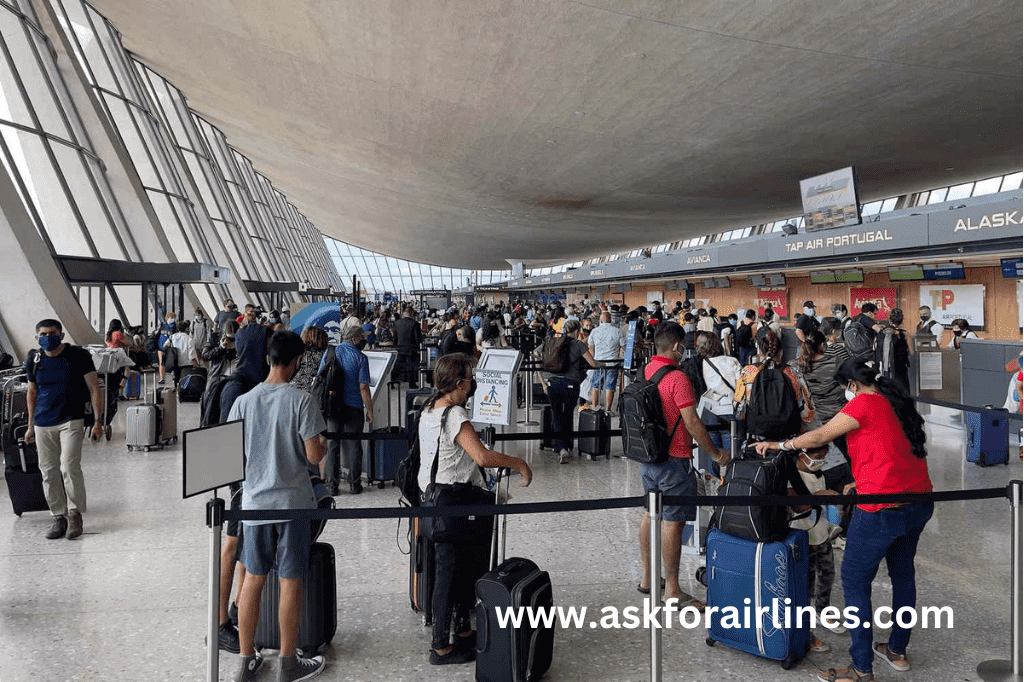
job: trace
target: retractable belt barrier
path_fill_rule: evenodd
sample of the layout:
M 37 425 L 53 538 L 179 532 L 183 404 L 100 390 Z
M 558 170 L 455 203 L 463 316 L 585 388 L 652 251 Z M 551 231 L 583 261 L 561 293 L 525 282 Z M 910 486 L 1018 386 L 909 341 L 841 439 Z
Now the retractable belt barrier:
M 416 517 L 555 513 L 645 507 L 651 519 L 648 541 L 650 556 L 650 597 L 655 604 L 661 602 L 661 516 L 664 505 L 720 506 L 782 506 L 915 503 L 925 501 L 942 502 L 1008 498 L 1011 504 L 1010 541 L 1011 656 L 1009 660 L 983 661 L 976 670 L 985 682 L 1020 679 L 1022 668 L 1022 626 L 1021 613 L 1024 603 L 1021 569 L 1022 564 L 1021 515 L 1023 483 L 1014 479 L 1006 487 L 924 493 L 782 496 L 666 496 L 659 490 L 649 491 L 645 496 L 495 505 L 464 505 L 445 507 L 412 507 L 287 510 L 227 510 L 223 499 L 215 497 L 206 504 L 206 523 L 211 531 L 207 647 L 207 681 L 212 682 L 219 678 L 219 653 L 216 636 L 219 619 L 220 542 L 222 525 L 225 520 L 246 521 L 409 518 Z M 650 630 L 650 682 L 662 682 L 662 628 L 655 627 Z
M 571 501 L 559 501 L 494 505 L 464 505 L 441 507 L 401 507 L 345 509 L 267 510 L 224 510 L 222 519 L 243 521 L 272 520 L 374 519 L 424 517 L 448 517 L 474 515 L 512 515 L 585 511 L 642 507 L 647 503 L 644 496 Z M 911 503 L 925 501 L 941 502 L 1009 498 L 1012 492 L 1012 485 L 1002 488 L 994 488 L 926 493 L 785 496 L 662 496 L 662 504 L 674 506 L 784 506 Z
M 370 432 L 357 433 L 325 432 L 325 437 L 329 440 L 351 440 L 374 441 L 399 440 L 409 440 L 410 436 L 406 432 L 398 433 L 382 432 L 378 433 Z M 499 433 L 493 434 L 494 442 L 538 440 L 545 436 L 556 435 L 555 431 L 545 432 L 510 433 L 505 434 Z M 557 435 L 571 437 L 597 437 L 606 436 L 613 437 L 622 435 L 621 429 L 612 429 L 610 430 L 599 430 L 567 431 L 557 432 Z

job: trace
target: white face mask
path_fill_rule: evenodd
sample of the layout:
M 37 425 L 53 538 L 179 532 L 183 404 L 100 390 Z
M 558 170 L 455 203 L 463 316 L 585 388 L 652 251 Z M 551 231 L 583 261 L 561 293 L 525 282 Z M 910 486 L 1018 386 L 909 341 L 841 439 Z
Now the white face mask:
M 815 312 L 815 308 L 809 308 L 805 307 L 804 310 L 805 314 L 809 316 L 814 316 Z
M 811 472 L 816 472 L 822 469 L 825 463 L 825 459 L 818 459 L 812 458 L 806 454 L 802 454 L 804 464 L 806 469 Z
M 851 390 L 848 387 L 845 392 L 845 397 L 847 401 L 848 402 L 853 400 L 856 394 Z

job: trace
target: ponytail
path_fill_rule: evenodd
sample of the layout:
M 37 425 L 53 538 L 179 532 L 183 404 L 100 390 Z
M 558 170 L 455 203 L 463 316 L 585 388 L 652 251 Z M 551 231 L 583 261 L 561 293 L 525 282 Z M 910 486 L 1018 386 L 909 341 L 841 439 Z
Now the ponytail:
M 821 331 L 817 330 L 805 336 L 804 340 L 801 344 L 800 354 L 797 360 L 797 364 L 801 372 L 805 374 L 811 372 L 813 368 L 813 358 L 819 351 L 825 342 L 825 336 Z
M 852 357 L 843 362 L 835 375 L 835 379 L 841 386 L 855 380 L 858 384 L 874 387 L 890 404 L 911 447 L 911 452 L 917 459 L 924 459 L 928 454 L 925 446 L 926 438 L 923 419 L 917 410 L 914 400 L 900 382 L 889 379 L 877 373 L 873 366 Z

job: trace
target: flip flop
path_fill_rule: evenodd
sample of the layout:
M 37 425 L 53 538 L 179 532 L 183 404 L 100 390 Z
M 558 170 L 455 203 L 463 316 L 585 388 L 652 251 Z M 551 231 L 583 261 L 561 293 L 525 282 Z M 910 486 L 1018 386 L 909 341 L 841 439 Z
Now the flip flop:
M 637 590 L 639 593 L 647 595 L 650 594 L 650 588 L 646 588 L 642 587 L 642 583 L 637 583 Z M 665 587 L 665 580 L 663 577 L 661 581 L 661 587 L 663 591 Z

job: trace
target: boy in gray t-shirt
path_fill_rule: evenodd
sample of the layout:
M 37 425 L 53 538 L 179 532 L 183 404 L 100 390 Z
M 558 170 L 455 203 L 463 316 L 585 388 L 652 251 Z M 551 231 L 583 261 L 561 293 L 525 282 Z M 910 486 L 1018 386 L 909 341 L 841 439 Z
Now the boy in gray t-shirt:
M 229 421 L 243 419 L 245 426 L 246 476 L 241 507 L 246 510 L 315 509 L 316 503 L 306 463 L 318 464 L 325 454 L 325 422 L 311 396 L 288 383 L 298 370 L 305 348 L 301 338 L 292 332 L 279 331 L 267 341 L 271 368 L 266 380 L 236 400 L 229 413 Z M 295 654 L 301 605 L 301 582 L 308 568 L 311 539 L 309 521 L 245 521 L 243 527 L 243 563 L 248 574 L 239 594 L 239 639 L 242 665 L 236 680 L 246 682 L 254 679 L 263 659 L 253 648 L 261 593 L 270 569 L 276 566 L 280 578 L 281 672 L 279 679 L 288 682 L 316 677 L 326 665 L 323 657 L 304 658 Z

